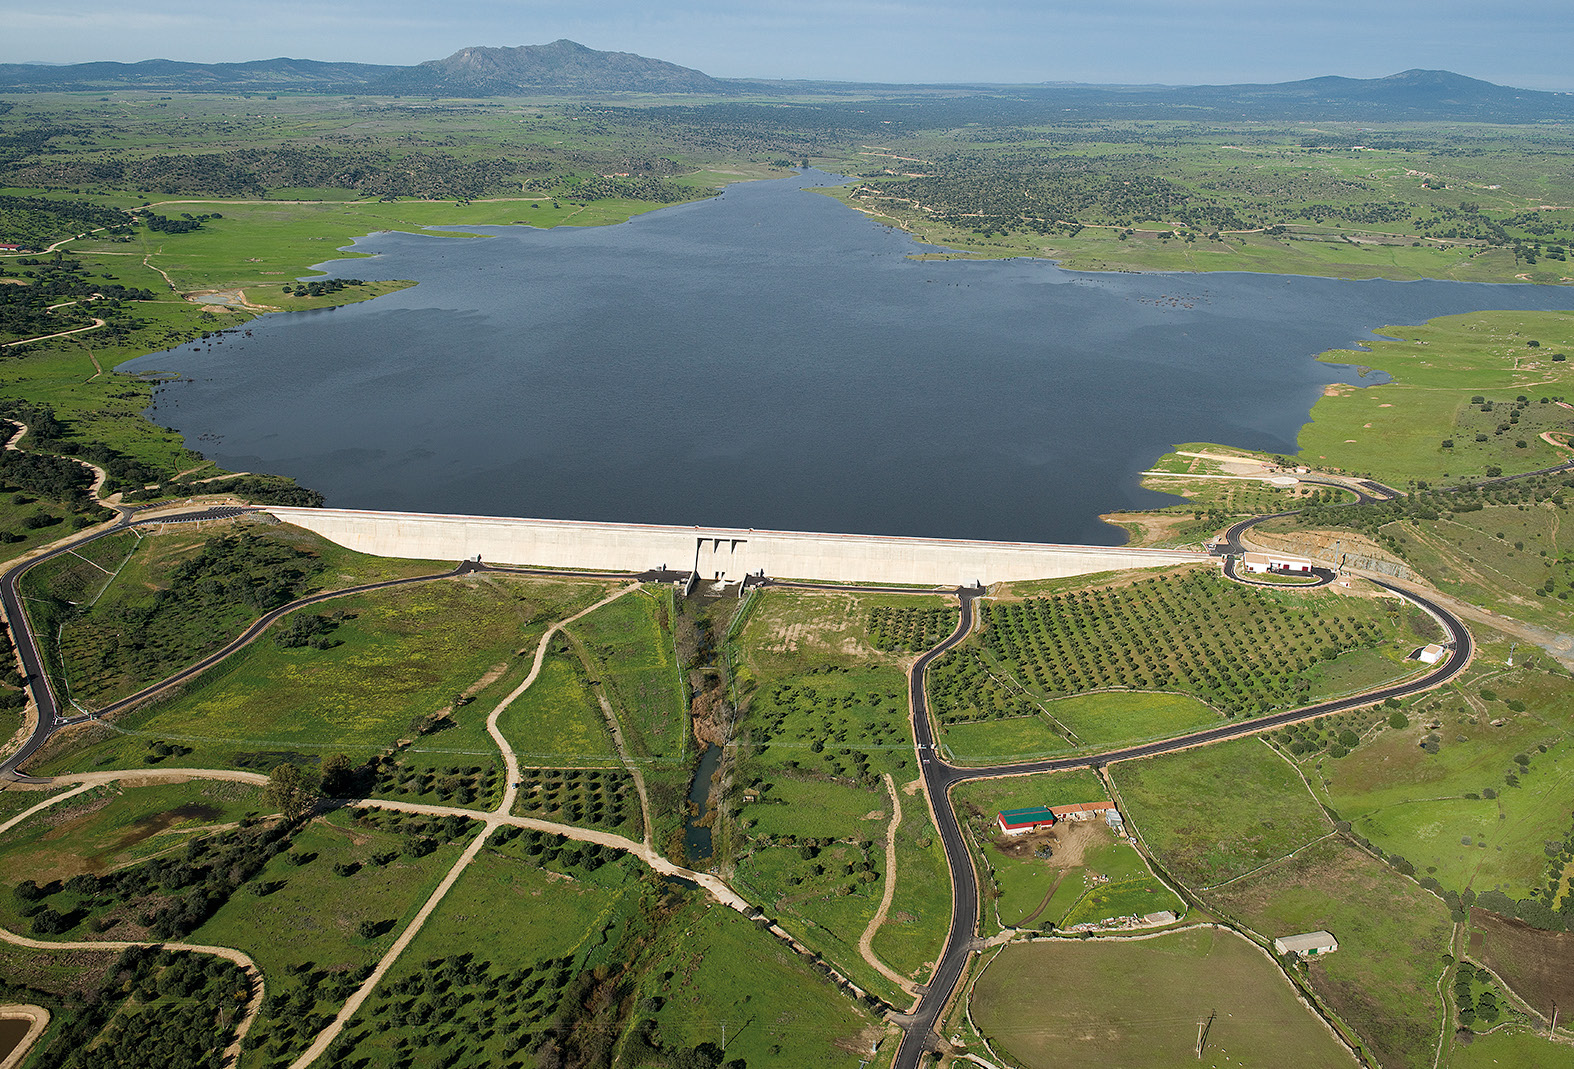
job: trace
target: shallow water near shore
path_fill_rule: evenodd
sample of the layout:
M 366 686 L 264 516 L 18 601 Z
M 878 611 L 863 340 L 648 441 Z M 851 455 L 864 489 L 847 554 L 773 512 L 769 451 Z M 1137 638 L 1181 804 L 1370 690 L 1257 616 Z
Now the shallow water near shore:
M 600 228 L 475 227 L 476 239 L 381 232 L 353 246 L 375 256 L 323 265 L 339 277 L 418 280 L 420 285 L 341 309 L 264 316 L 220 345 L 189 345 L 122 364 L 122 370 L 180 372 L 184 379 L 159 386 L 150 416 L 229 469 L 291 474 L 337 507 L 1117 545 L 1125 536 L 1096 518 L 1105 511 L 1164 506 L 1178 499 L 1139 488 L 1139 473 L 1177 442 L 1211 441 L 1287 453 L 1325 384 L 1361 381 L 1354 368 L 1316 363 L 1315 354 L 1372 338 L 1371 328 L 1481 309 L 1574 309 L 1574 288 L 1432 282 L 1352 282 L 1299 276 L 1077 273 L 1043 261 L 913 261 L 925 245 L 807 189 L 839 180 L 816 172 L 729 187 L 721 196 Z

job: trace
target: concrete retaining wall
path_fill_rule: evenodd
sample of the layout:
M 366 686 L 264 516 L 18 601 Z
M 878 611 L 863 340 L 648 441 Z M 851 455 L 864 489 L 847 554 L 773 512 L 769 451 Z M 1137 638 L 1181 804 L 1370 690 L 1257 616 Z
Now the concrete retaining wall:
M 1059 577 L 1206 560 L 1205 555 L 1180 551 L 793 532 L 745 530 L 284 507 L 266 509 L 282 521 L 312 530 L 345 547 L 375 555 L 454 562 L 479 555 L 487 563 L 595 570 L 640 572 L 661 567 L 734 581 L 759 572 L 772 578 L 946 586 Z

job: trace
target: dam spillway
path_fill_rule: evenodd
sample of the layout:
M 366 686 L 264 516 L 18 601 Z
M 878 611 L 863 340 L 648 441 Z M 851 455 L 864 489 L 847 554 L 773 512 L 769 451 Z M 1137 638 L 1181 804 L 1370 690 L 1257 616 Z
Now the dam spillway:
M 911 584 L 950 587 L 1057 578 L 1136 568 L 1159 567 L 1208 560 L 1206 554 L 1176 550 L 786 531 L 270 506 L 264 510 L 281 521 L 305 528 L 349 549 L 377 556 L 449 561 L 479 558 L 488 563 L 634 573 L 658 569 L 695 573 L 700 580 L 740 581 L 749 576 L 847 583 Z

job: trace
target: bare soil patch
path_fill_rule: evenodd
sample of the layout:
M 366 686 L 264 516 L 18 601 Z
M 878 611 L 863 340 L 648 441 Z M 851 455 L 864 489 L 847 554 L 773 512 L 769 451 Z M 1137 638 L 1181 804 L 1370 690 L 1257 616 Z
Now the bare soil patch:
M 1569 968 L 1574 959 L 1574 933 L 1545 931 L 1533 928 L 1516 919 L 1510 920 L 1488 911 L 1474 909 L 1470 920 L 1480 933 L 1479 947 L 1473 932 L 1470 953 L 1498 975 L 1512 990 L 1540 1013 L 1549 1016 L 1554 1005 L 1566 1008 L 1574 1006 L 1574 969 Z
M 1064 869 L 1082 865 L 1087 850 L 1109 839 L 1102 822 L 1093 821 L 1083 822 L 1062 821 L 1053 828 L 1016 836 L 997 836 L 992 844 L 1001 855 L 1017 859 L 1033 858 L 1038 850 L 1048 847 L 1051 857 L 1044 859 L 1049 867 Z
M 467 699 L 473 698 L 498 679 L 508 670 L 509 662 L 505 661 L 494 665 L 487 672 L 464 691 L 462 696 Z
M 1127 545 L 1137 547 L 1150 545 L 1173 538 L 1176 531 L 1192 520 L 1190 516 L 1169 514 L 1110 513 L 1100 517 L 1103 521 L 1141 532 Z M 1182 487 L 1174 490 L 1166 488 L 1166 492 L 1179 493 L 1183 496 L 1192 496 Z

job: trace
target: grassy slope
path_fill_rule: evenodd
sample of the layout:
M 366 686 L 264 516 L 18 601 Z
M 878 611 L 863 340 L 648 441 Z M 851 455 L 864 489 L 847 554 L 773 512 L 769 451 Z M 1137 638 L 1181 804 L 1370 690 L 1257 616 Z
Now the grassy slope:
M 1339 940 L 1339 951 L 1316 960 L 1308 970 L 1312 987 L 1358 1035 L 1384 1069 L 1430 1066 L 1437 1043 L 1442 1009 L 1436 986 L 1451 931 L 1445 907 L 1437 899 L 1339 837 L 1315 844 L 1286 862 L 1253 874 L 1205 896 L 1207 901 L 1265 937 L 1327 929 Z
M 68 878 L 81 872 L 107 872 L 182 846 L 196 830 L 273 810 L 260 790 L 242 784 L 195 781 L 187 784 L 123 789 L 114 785 L 98 788 L 42 812 L 7 833 L 0 854 L 8 880 L 32 879 L 39 883 Z M 27 923 L 16 921 L 10 896 L 4 896 L 5 920 L 24 929 Z M 35 803 L 47 797 L 42 792 L 31 795 Z M 189 806 L 184 813 L 171 812 Z
M 1360 833 L 1387 852 L 1411 860 L 1419 875 L 1432 874 L 1446 889 L 1502 890 L 1517 899 L 1546 884 L 1544 843 L 1565 837 L 1570 822 L 1565 802 L 1574 772 L 1574 747 L 1570 746 L 1569 725 L 1574 719 L 1574 684 L 1545 658 L 1517 653 L 1515 669 L 1505 668 L 1506 644 L 1494 639 L 1465 676 L 1450 687 L 1419 700 L 1407 710 L 1410 726 L 1396 730 L 1380 720 L 1347 757 L 1337 760 L 1308 757 L 1302 764 L 1321 798 Z M 1436 738 L 1436 754 L 1419 745 L 1429 737 Z M 1513 769 L 1520 786 L 1509 787 L 1505 773 Z M 1518 767 L 1516 753 L 1529 757 L 1528 770 Z M 1509 700 L 1523 704 L 1523 712 L 1508 707 Z
M 1469 402 L 1476 394 L 1501 403 L 1524 393 L 1533 399 L 1574 393 L 1571 363 L 1551 360 L 1554 353 L 1574 350 L 1574 317 L 1566 313 L 1480 312 L 1436 319 L 1422 325 L 1380 327 L 1375 332 L 1393 340 L 1373 340 L 1368 351 L 1334 350 L 1319 357 L 1330 362 L 1363 364 L 1389 373 L 1395 381 L 1363 389 L 1343 387 L 1319 400 L 1299 438 L 1300 458 L 1309 465 L 1367 472 L 1396 487 L 1417 479 L 1434 482 L 1482 477 L 1488 465 L 1498 465 L 1507 475 L 1563 462 L 1571 455 L 1538 439 L 1541 431 L 1571 429 L 1570 412 L 1554 405 L 1533 405 L 1519 428 L 1497 434 L 1501 413 L 1479 413 Z M 1489 441 L 1476 443 L 1475 434 L 1486 433 Z M 1441 447 L 1446 438 L 1455 442 L 1451 450 Z
M 1205 887 L 1235 878 L 1306 845 L 1330 831 L 1330 824 L 1306 790 L 1294 768 L 1257 739 L 1245 739 L 1113 767 L 1111 775 L 1144 842 L 1186 886 Z
M 1290 764 L 1257 740 L 1250 739 L 1114 767 L 1112 774 L 1139 833 L 1168 871 L 1201 895 L 1203 903 L 1248 926 L 1264 939 L 1321 928 L 1335 933 L 1341 951 L 1313 964 L 1309 976 L 1315 991 L 1356 1031 L 1384 1067 L 1429 1065 L 1441 1008 L 1434 989 L 1451 928 L 1442 902 L 1331 831 L 1332 827 Z
M 334 634 L 343 643 L 329 650 L 283 649 L 264 636 L 167 699 L 129 714 L 115 725 L 118 733 L 53 757 L 49 767 L 139 766 L 144 748 L 157 738 L 181 741 L 193 751 L 170 762 L 191 767 L 229 767 L 247 753 L 300 750 L 315 755 L 341 751 L 365 758 L 410 732 L 412 723 L 451 705 L 453 698 L 498 664 L 513 661 L 545 624 L 601 597 L 602 584 L 487 577 L 434 583 L 346 597 L 332 604 L 351 615 Z M 485 711 L 472 704 L 457 720 L 460 728 L 420 740 L 422 748 L 490 756 L 496 750 L 484 730 Z

